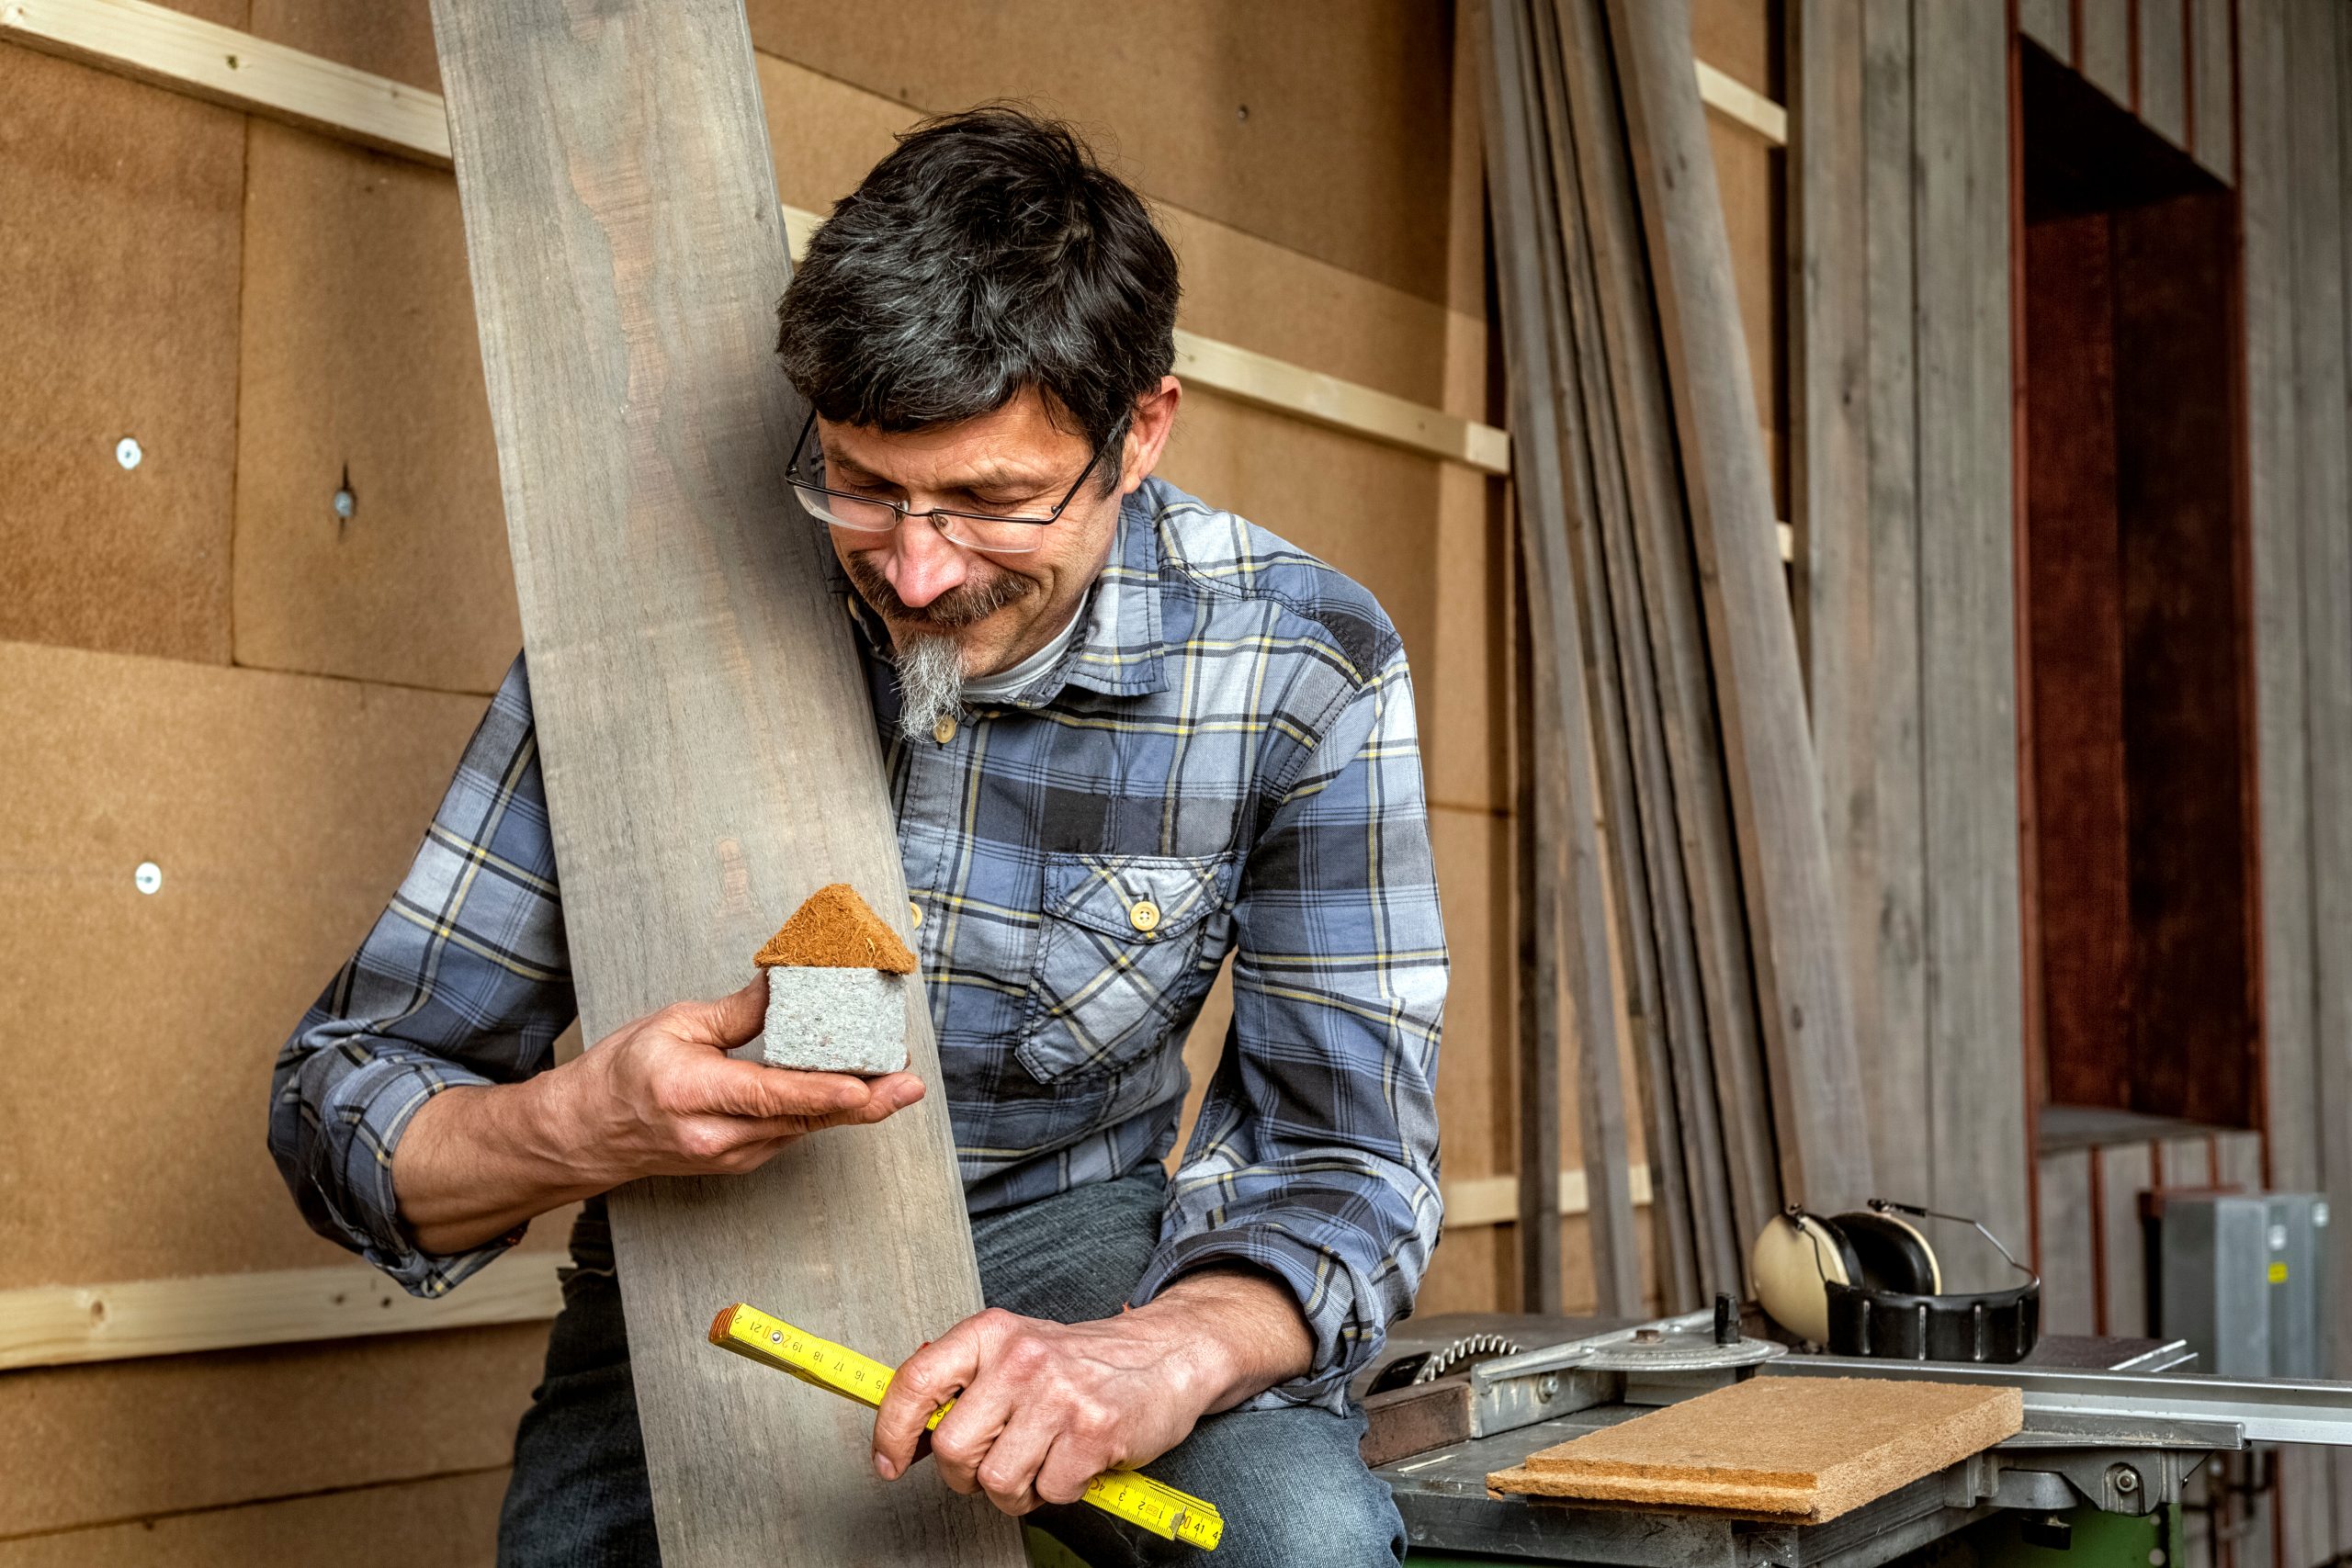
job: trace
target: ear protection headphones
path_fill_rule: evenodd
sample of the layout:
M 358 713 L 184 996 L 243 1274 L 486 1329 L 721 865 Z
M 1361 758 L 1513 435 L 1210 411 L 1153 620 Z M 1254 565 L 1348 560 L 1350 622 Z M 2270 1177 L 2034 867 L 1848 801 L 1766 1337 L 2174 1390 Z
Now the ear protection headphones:
M 2030 1351 L 2038 1334 L 2040 1280 L 1977 1221 L 1874 1199 L 1867 1209 L 1824 1219 L 1793 1205 L 1767 1224 L 1752 1248 L 1751 1264 L 1758 1300 L 1770 1316 L 1791 1332 L 1845 1356 L 1965 1361 L 2013 1362 Z M 1916 1219 L 1967 1224 L 1978 1231 L 2028 1282 L 2004 1292 L 1945 1294 L 1939 1261 Z

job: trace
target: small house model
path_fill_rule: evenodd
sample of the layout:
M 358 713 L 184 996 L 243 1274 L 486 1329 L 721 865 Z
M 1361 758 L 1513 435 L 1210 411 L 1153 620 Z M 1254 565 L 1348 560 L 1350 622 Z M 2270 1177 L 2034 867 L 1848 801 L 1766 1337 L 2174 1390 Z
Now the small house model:
M 753 1049 L 738 1052 L 776 1066 L 870 1075 L 898 1071 L 908 1064 L 906 977 L 916 970 L 916 958 L 900 939 L 847 884 L 832 884 L 812 894 L 754 957 L 770 979 L 764 1032 Z

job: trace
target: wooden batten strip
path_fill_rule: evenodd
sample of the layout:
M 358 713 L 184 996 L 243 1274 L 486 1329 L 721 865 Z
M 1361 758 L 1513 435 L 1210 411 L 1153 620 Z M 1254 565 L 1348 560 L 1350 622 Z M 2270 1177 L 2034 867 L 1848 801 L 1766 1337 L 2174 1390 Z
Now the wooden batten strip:
M 441 96 L 141 0 L 0 0 L 0 34 L 25 46 L 218 104 L 447 169 L 451 154 Z M 1178 330 L 1177 369 L 1193 385 L 1241 402 L 1498 475 L 1510 471 L 1510 439 L 1503 430 L 1229 344 Z M 784 207 L 796 258 L 822 215 Z
M 1520 1179 L 1516 1174 L 1466 1179 L 1444 1184 L 1443 1230 L 1469 1229 L 1514 1223 L 1520 1219 Z M 1559 1172 L 1556 1202 L 1559 1216 L 1588 1214 L 1590 1205 L 1585 1171 L 1572 1168 Z M 1637 1206 L 1647 1206 L 1654 1201 L 1650 1169 L 1645 1162 L 1629 1166 L 1632 1201 Z
M 563 1305 L 558 1270 L 562 1255 L 533 1252 L 513 1255 L 441 1298 L 415 1298 L 377 1269 L 362 1264 L 84 1285 L 55 1285 L 0 1291 L 0 1371 L 406 1333 L 550 1320 Z M 1516 1175 L 1468 1179 L 1445 1184 L 1444 1229 L 1469 1229 L 1516 1221 L 1520 1183 Z M 1589 1208 L 1584 1172 L 1573 1168 L 1559 1173 L 1558 1207 L 1561 1215 L 1583 1214 Z M 1631 1167 L 1632 1199 L 1639 1206 L 1652 1201 L 1647 1166 Z
M 1786 147 L 1789 140 L 1787 108 L 1703 61 L 1694 62 L 1701 99 L 1705 107 L 1754 131 L 1774 146 Z
M 562 1305 L 555 1255 L 527 1252 L 503 1260 L 445 1297 L 415 1298 L 374 1268 L 359 1264 L 176 1279 L 22 1288 L 0 1292 L 0 1371 L 549 1319 Z

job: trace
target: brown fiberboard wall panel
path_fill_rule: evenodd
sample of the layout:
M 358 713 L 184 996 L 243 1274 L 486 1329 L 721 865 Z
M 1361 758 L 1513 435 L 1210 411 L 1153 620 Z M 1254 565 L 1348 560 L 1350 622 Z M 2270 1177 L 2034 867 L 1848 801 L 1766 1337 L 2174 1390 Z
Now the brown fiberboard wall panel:
M 1159 197 L 1297 251 L 1433 300 L 1444 299 L 1444 242 L 1440 212 L 1448 155 L 1451 23 L 1444 7 L 1411 0 L 1319 0 L 1273 7 L 1239 0 L 1143 7 L 1103 7 L 1066 0 L 1023 0 L 999 6 L 948 0 L 913 9 L 907 26 L 877 26 L 873 11 L 791 0 L 751 0 L 752 35 L 762 49 L 933 113 L 1002 97 L 1025 98 L 1100 135 Z
M 1442 356 L 1449 313 L 1445 306 L 1172 204 L 1160 166 L 1137 158 L 1129 145 L 1116 166 L 1154 201 L 1155 215 L 1179 255 L 1183 287 L 1182 324 L 1188 330 L 1424 402 L 1442 402 Z M 780 197 L 788 205 L 822 214 L 851 190 L 922 113 L 907 104 L 771 54 L 761 54 L 759 67 Z M 1421 215 L 1433 223 L 1444 216 L 1433 197 Z M 1122 150 L 1114 137 L 1102 143 L 1105 154 Z M 1482 407 L 1453 411 L 1478 416 Z
M 0 637 L 221 663 L 230 659 L 230 531 L 239 282 L 239 208 L 244 142 L 243 116 L 10 45 L 0 49 L 0 267 L 11 283 L 0 318 Z M 139 444 L 137 467 L 125 469 L 116 454 L 126 436 Z
M 1536 1452 L 1520 1467 L 1489 1476 L 1489 1485 L 1504 1492 L 1737 1511 L 1814 1524 L 1829 1519 L 1994 1445 L 2022 1428 L 2022 1395 L 2015 1389 L 1888 1380 L 1808 1378 L 1753 1378 Z
M 521 643 L 455 184 L 447 174 L 257 119 L 252 127 L 245 232 L 247 300 L 243 328 L 235 559 L 236 659 L 243 664 L 481 694 L 493 690 Z M 355 506 L 348 519 L 336 514 L 334 498 L 347 475 Z
M 0 1568 L 83 1568 L 97 1562 L 114 1568 L 234 1568 L 249 1564 L 333 1562 L 340 1568 L 472 1568 L 492 1559 L 507 1472 L 499 1469 L 136 1522 L 0 1542 Z
M 548 1335 L 544 1324 L 525 1324 L 299 1346 L 15 1371 L 0 1379 L 0 1539 L 506 1464 L 515 1427 L 540 1373 Z M 344 1542 L 302 1560 L 342 1562 Z
M 1695 57 L 1767 97 L 1777 99 L 1781 96 L 1780 30 L 1775 14 L 1787 0 L 1694 0 L 1690 7 L 1691 41 Z
M 275 1049 L 374 920 L 408 862 L 483 705 L 474 698 L 24 644 L 0 644 L 0 723 L 15 759 L 0 775 L 0 1057 L 14 1087 L 1 1098 L 0 1288 L 324 1265 L 345 1258 L 301 1224 L 264 1148 L 263 1125 Z M 142 861 L 161 868 L 160 891 L 142 896 L 133 879 Z M 92 1158 L 96 1137 L 138 1158 Z
M 434 93 L 440 89 L 427 0 L 249 0 L 251 12 L 247 27 L 257 37 Z

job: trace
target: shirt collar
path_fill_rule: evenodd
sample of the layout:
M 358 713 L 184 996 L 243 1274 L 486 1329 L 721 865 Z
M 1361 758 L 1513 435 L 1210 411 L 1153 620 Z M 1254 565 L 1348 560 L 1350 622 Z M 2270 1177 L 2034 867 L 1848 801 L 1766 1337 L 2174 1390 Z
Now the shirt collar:
M 1012 702 L 1014 706 L 1036 707 L 1054 700 L 1067 683 L 1113 696 L 1142 695 L 1166 689 L 1158 530 L 1163 481 L 1150 479 L 1123 501 L 1112 550 L 1079 613 L 1080 630 L 1062 660 Z M 847 612 L 869 649 L 888 662 L 890 640 L 887 626 L 855 591 L 829 545 L 823 552 L 826 575 L 831 591 L 845 599 Z

